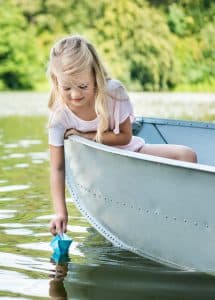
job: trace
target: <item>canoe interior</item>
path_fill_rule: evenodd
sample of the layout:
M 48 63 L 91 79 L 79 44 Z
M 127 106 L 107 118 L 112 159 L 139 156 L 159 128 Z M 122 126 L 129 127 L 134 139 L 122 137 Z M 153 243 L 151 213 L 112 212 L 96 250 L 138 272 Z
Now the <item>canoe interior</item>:
M 198 163 L 215 166 L 215 124 L 211 123 L 189 121 L 161 119 L 153 118 L 138 117 L 136 121 L 133 125 L 133 131 L 135 135 L 140 136 L 145 139 L 145 143 L 156 144 L 176 144 L 185 145 L 191 147 L 197 153 L 198 159 Z

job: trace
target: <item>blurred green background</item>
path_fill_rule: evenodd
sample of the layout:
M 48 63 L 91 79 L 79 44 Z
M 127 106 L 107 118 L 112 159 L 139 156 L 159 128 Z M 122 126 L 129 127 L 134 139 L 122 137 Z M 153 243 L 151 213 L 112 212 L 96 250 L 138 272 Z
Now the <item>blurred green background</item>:
M 185 0 L 177 1 L 165 0 L 161 1 L 151 0 L 68 0 L 61 1 L 51 0 L 9 0 L 0 2 L 0 90 L 26 90 L 47 91 L 49 87 L 45 72 L 50 48 L 57 39 L 69 34 L 79 33 L 88 38 L 96 47 L 112 77 L 122 80 L 131 91 L 159 91 L 166 90 L 215 92 L 215 0 Z

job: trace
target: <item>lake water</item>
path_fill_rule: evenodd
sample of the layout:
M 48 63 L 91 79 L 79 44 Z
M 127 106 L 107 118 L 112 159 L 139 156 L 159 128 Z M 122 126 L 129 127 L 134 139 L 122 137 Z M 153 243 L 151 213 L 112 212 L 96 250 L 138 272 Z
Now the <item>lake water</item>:
M 53 213 L 49 188 L 49 158 L 47 140 L 46 124 L 47 120 L 45 107 L 47 95 L 26 93 L 18 94 L 2 93 L 0 97 L 1 108 L 0 115 L 0 235 L 0 299 L 126 299 L 168 300 L 205 299 L 215 299 L 215 277 L 201 273 L 176 270 L 156 263 L 126 251 L 114 247 L 92 228 L 80 214 L 69 195 L 67 197 L 70 218 L 69 221 L 68 234 L 73 240 L 70 251 L 70 261 L 63 264 L 54 264 L 51 259 L 52 251 L 49 245 L 52 238 L 48 230 L 48 223 Z M 214 105 L 214 94 L 206 100 L 205 96 L 198 100 L 188 97 L 187 102 L 181 100 L 188 96 L 183 95 L 177 99 L 170 100 L 170 95 L 152 98 L 148 93 L 143 104 L 137 99 L 134 104 L 136 114 L 146 113 L 146 115 L 185 118 L 189 117 L 193 119 L 204 120 L 215 120 Z

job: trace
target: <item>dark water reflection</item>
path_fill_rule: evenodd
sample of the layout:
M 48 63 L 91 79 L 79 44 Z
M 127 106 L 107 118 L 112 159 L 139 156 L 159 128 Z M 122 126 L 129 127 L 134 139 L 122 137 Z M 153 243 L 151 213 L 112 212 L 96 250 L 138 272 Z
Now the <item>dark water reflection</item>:
M 69 195 L 67 199 L 70 215 L 70 222 L 68 234 L 73 238 L 70 255 L 70 261 L 63 264 L 56 264 L 50 260 L 52 254 L 49 244 L 51 237 L 48 231 L 47 226 L 53 212 L 49 191 L 49 167 L 45 125 L 47 117 L 6 117 L 0 119 L 0 218 L 0 299 L 7 299 L 107 299 L 178 299 L 215 299 L 215 277 L 201 273 L 180 271 L 165 267 L 126 251 L 114 247 L 102 237 L 87 223 L 74 206 Z
M 97 235 L 94 231 L 90 229 L 91 233 L 86 239 L 84 244 L 80 247 L 85 255 L 85 261 L 78 263 L 72 261 L 67 264 L 58 264 L 55 268 L 55 276 L 50 283 L 50 297 L 62 297 L 62 299 L 110 299 L 114 300 L 123 299 L 178 299 L 214 299 L 215 291 L 215 278 L 211 276 L 202 273 L 181 271 L 163 266 L 135 255 L 129 252 L 118 249 L 112 246 Z M 91 245 L 88 245 L 88 240 Z

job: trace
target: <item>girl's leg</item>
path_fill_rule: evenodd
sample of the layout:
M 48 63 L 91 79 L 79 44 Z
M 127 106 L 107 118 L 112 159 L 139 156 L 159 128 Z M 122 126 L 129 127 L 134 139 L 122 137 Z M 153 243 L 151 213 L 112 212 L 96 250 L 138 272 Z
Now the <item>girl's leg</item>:
M 141 153 L 157 156 L 173 159 L 191 162 L 197 162 L 197 156 L 195 152 L 190 148 L 185 146 L 179 145 L 159 144 L 146 144 L 138 151 Z

